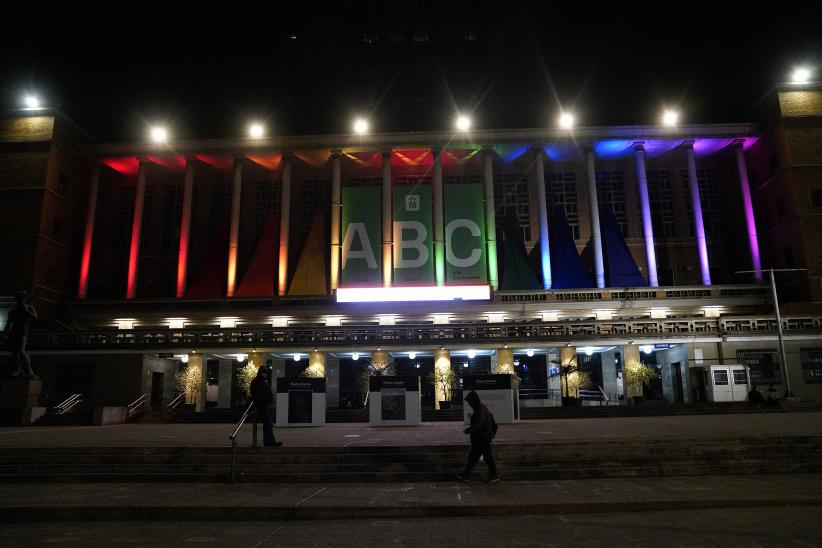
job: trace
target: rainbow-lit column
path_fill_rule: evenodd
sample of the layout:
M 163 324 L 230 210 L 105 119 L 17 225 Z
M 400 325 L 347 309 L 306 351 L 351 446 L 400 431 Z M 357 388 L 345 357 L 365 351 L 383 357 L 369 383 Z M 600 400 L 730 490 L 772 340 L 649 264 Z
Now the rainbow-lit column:
M 288 273 L 288 247 L 290 222 L 291 180 L 293 156 L 289 153 L 284 153 L 282 160 L 281 204 L 280 239 L 279 245 L 278 296 L 285 296 L 287 291 Z
M 591 233 L 595 267 L 596 286 L 599 288 L 605 288 L 604 261 L 600 226 L 596 179 L 594 151 L 592 146 L 585 147 L 587 182 Z
M 536 187 L 539 222 L 539 236 L 540 250 L 543 284 L 543 289 L 550 289 L 552 285 L 551 263 L 548 224 L 545 184 L 544 165 L 544 151 L 542 146 L 535 146 L 533 152 L 535 161 L 534 164 L 536 172 Z
M 80 271 L 78 291 L 78 299 L 87 299 L 90 264 L 90 259 L 93 242 L 94 229 L 96 214 L 96 207 L 101 167 L 98 165 L 93 169 L 87 205 L 87 212 Z
M 136 297 L 141 237 L 146 181 L 146 172 L 149 161 L 144 158 L 140 158 L 139 163 L 132 226 L 131 243 L 130 247 L 126 299 L 132 299 Z
M 433 160 L 433 178 L 432 182 L 433 208 L 434 253 L 435 259 L 435 275 L 437 286 L 445 286 L 444 231 L 444 218 L 443 187 L 441 157 L 442 148 L 432 148 Z
M 634 148 L 636 163 L 636 170 L 642 217 L 644 241 L 646 253 L 646 259 L 648 271 L 648 281 L 651 287 L 658 287 L 658 281 L 657 266 L 655 252 L 655 246 L 647 181 L 645 162 L 645 154 L 644 145 L 641 141 L 634 144 Z
M 485 208 L 486 234 L 488 262 L 488 280 L 491 287 L 495 291 L 498 287 L 498 274 L 497 253 L 495 219 L 495 208 L 493 188 L 493 150 L 486 147 L 483 151 L 483 176 Z
M 393 232 L 392 213 L 392 202 L 393 198 L 391 176 L 391 149 L 382 150 L 382 265 L 383 283 L 385 287 L 391 287 L 393 266 L 392 263 Z
M 695 159 L 692 140 L 684 144 L 685 153 L 687 161 L 687 165 L 694 220 L 695 231 L 703 285 L 710 286 L 711 281 L 708 258 L 707 244 L 705 232 Z
M 339 285 L 339 281 L 341 250 L 340 238 L 341 234 L 341 206 L 341 151 L 337 150 L 331 152 L 332 168 L 331 213 L 330 248 L 330 287 L 332 294 L 335 293 Z
M 187 275 L 188 255 L 190 240 L 190 235 L 191 217 L 193 197 L 193 185 L 195 166 L 196 160 L 192 157 L 187 158 L 184 182 L 179 246 L 178 257 L 176 298 L 181 298 L 185 295 L 187 282 Z
M 233 297 L 236 286 L 237 262 L 240 218 L 242 187 L 243 156 L 237 155 L 234 159 L 233 180 L 231 210 L 229 242 L 227 281 L 226 296 Z
M 763 282 L 763 275 L 754 214 L 748 177 L 746 161 L 744 153 L 744 141 L 738 139 L 733 145 L 735 149 L 739 179 L 747 230 L 750 254 L 756 282 Z

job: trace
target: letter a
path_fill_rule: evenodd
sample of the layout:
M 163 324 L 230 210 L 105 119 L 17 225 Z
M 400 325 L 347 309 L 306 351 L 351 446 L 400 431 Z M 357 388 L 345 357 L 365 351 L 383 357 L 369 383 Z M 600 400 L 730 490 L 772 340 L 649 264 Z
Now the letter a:
M 367 231 L 364 223 L 350 223 L 347 228 L 344 238 L 342 250 L 342 268 L 345 269 L 348 260 L 361 259 L 365 259 L 368 269 L 376 269 L 377 265 L 376 261 Z M 352 250 L 351 247 L 355 236 L 359 238 L 361 246 L 361 250 Z

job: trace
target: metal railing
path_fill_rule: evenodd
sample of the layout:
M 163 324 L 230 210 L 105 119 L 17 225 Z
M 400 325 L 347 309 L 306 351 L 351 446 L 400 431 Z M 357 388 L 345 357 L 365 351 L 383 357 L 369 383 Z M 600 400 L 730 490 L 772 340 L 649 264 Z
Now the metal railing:
M 167 414 L 171 414 L 184 400 L 185 396 L 185 391 L 181 391 L 167 406 L 166 410 Z
M 251 400 L 248 405 L 229 438 L 232 444 L 231 455 L 230 480 L 231 485 L 235 483 L 236 455 L 237 442 L 236 438 L 241 428 L 247 419 L 254 406 L 253 400 Z M 253 420 L 252 441 L 252 447 L 257 449 L 257 417 L 255 412 Z
M 83 394 L 78 393 L 72 395 L 67 398 L 61 403 L 54 407 L 54 415 L 63 415 L 73 411 L 76 406 L 83 402 Z
M 131 419 L 136 415 L 143 412 L 144 406 L 147 399 L 147 394 L 143 394 L 133 402 L 128 405 L 127 415 L 127 419 Z

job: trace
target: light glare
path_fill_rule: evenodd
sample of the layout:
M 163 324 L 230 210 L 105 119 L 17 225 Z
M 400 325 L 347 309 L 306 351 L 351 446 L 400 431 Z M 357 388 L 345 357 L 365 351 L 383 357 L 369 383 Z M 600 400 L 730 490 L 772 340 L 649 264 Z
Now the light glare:
M 679 117 L 679 113 L 675 111 L 671 110 L 665 110 L 663 117 L 663 123 L 665 126 L 672 127 L 678 124 Z
M 408 357 L 409 355 L 409 359 L 414 360 L 416 357 L 416 353 L 414 352 L 409 352 Z
M 353 129 L 356 134 L 362 135 L 368 132 L 369 126 L 368 122 L 364 119 L 360 118 L 355 121 Z
M 526 353 L 528 357 L 533 357 L 534 355 L 534 351 L 530 349 L 526 351 Z
M 300 353 L 294 353 L 293 355 L 293 359 L 295 362 L 299 362 L 301 357 Z
M 474 359 L 476 355 L 476 351 L 474 350 L 469 350 L 467 354 L 468 358 L 470 359 Z
M 791 79 L 791 83 L 798 84 L 805 84 L 810 81 L 811 73 L 810 69 L 806 67 L 798 67 L 793 71 Z
M 468 285 L 462 286 L 412 287 L 382 287 L 360 288 L 337 288 L 337 302 L 402 302 L 425 301 L 474 300 L 490 300 L 490 290 L 488 285 Z
M 575 119 L 573 115 L 564 111 L 559 118 L 559 124 L 562 129 L 571 129 L 575 123 Z
M 27 108 L 32 109 L 36 109 L 40 107 L 40 101 L 36 96 L 30 95 L 25 97 L 24 102 Z
M 471 120 L 467 116 L 461 115 L 457 117 L 456 126 L 459 131 L 466 131 L 471 127 Z
M 259 123 L 253 123 L 249 126 L 248 133 L 250 138 L 254 139 L 258 139 L 263 137 L 265 132 L 264 127 Z
M 352 355 L 352 359 L 355 361 L 359 360 L 360 356 L 361 355 L 357 352 L 354 352 Z
M 150 133 L 152 141 L 156 143 L 163 143 L 167 142 L 168 138 L 168 134 L 167 130 L 163 127 L 153 127 Z

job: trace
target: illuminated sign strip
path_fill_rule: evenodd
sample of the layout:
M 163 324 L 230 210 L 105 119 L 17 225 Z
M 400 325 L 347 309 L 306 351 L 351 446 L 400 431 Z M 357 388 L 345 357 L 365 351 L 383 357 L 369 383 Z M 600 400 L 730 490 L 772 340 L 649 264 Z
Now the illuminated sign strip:
M 408 287 L 379 287 L 337 288 L 337 302 L 393 302 L 471 300 L 490 300 L 490 285 L 466 285 L 464 286 Z

